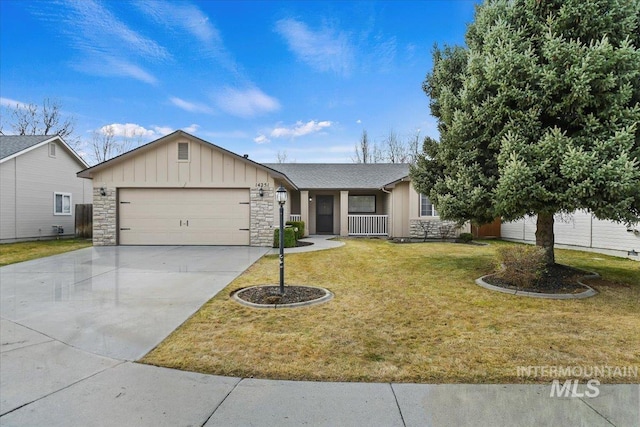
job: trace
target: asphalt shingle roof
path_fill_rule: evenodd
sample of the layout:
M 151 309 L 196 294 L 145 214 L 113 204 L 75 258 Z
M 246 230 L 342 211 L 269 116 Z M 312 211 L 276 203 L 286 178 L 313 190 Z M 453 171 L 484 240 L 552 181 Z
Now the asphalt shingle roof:
M 355 164 L 289 163 L 277 164 L 267 163 L 263 165 L 285 174 L 299 189 L 377 189 L 408 176 L 409 164 L 384 164 L 380 163 L 366 164 Z
M 45 141 L 54 137 L 54 135 L 0 135 L 0 159 L 3 159 Z

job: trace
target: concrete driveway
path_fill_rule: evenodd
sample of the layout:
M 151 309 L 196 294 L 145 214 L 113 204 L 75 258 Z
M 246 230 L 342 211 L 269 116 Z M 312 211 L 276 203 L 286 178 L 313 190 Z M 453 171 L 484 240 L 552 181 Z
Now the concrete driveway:
M 267 252 L 267 248 L 233 247 L 95 247 L 0 268 L 1 364 L 1 384 L 0 415 L 122 362 L 136 360 L 151 350 L 208 300 Z
M 105 356 L 123 360 L 136 360 L 153 348 L 205 302 L 267 252 L 266 248 L 236 247 L 209 247 L 205 246 L 185 247 L 166 246 L 148 247 L 95 247 L 0 268 L 1 317 L 79 349 Z

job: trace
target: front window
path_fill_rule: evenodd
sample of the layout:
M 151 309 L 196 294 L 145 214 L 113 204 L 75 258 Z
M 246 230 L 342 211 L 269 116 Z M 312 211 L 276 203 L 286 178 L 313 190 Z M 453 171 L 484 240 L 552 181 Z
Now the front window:
M 348 198 L 348 212 L 357 214 L 368 213 L 376 213 L 376 199 L 375 195 L 350 195 Z
M 54 195 L 54 215 L 71 215 L 71 199 L 72 195 L 68 193 L 60 193 L 56 192 Z
M 429 217 L 434 216 L 432 217 L 438 216 L 437 212 L 434 206 L 426 195 L 422 194 L 420 194 L 420 216 L 425 216 Z

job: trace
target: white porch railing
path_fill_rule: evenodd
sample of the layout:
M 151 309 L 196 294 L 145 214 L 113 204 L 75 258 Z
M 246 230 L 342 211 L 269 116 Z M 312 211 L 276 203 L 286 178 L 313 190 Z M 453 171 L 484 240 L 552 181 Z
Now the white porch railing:
M 291 214 L 289 220 L 290 221 L 298 221 L 298 222 L 302 220 L 300 214 Z
M 361 236 L 388 235 L 388 215 L 348 215 L 348 235 Z

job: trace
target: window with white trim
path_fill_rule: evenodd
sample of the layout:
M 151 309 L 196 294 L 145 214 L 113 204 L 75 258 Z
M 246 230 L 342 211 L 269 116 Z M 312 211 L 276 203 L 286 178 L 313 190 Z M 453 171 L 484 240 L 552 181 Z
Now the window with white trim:
M 433 217 L 438 216 L 438 214 L 434 206 L 426 195 L 422 194 L 420 194 L 420 216 Z
M 54 192 L 54 215 L 71 215 L 72 198 L 72 194 L 68 193 Z

